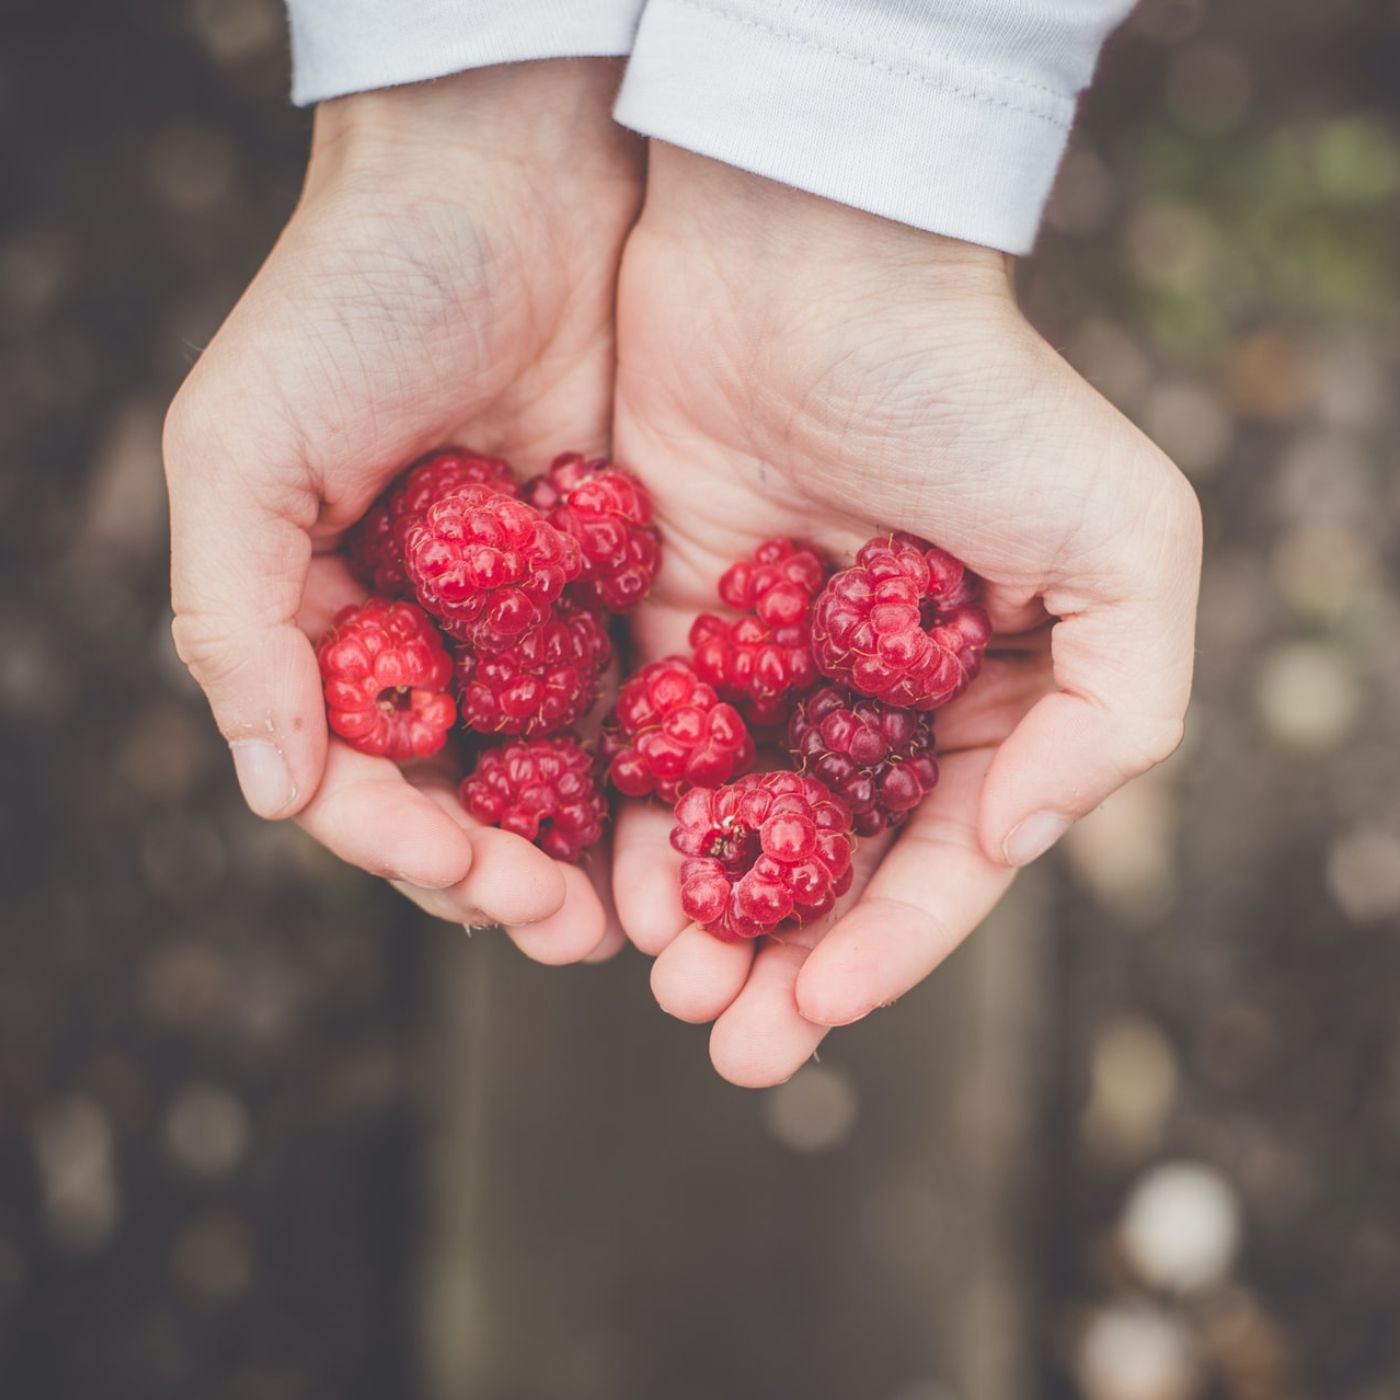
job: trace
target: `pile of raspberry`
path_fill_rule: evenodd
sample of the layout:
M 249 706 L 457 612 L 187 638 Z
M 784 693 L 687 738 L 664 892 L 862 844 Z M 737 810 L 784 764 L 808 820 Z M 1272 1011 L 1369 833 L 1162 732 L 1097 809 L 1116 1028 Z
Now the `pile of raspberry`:
M 634 477 L 605 460 L 563 453 L 542 476 L 521 483 L 506 460 L 450 447 L 411 464 L 368 510 L 346 539 L 347 562 L 370 595 L 364 603 L 344 609 L 318 647 L 329 726 L 355 749 L 401 762 L 428 759 L 454 741 L 465 746 L 471 766 L 459 792 L 464 807 L 481 821 L 516 832 L 559 859 L 576 860 L 602 837 L 608 813 L 593 754 L 575 731 L 596 703 L 613 654 L 608 615 L 629 610 L 645 597 L 660 564 L 660 547 L 646 491 Z
M 662 560 L 649 497 L 639 480 L 607 460 L 564 454 L 542 475 L 521 484 L 504 460 L 450 448 L 415 463 L 374 504 L 346 541 L 350 565 L 372 596 L 341 613 L 319 649 L 330 726 L 355 749 L 401 761 L 431 757 L 455 735 L 471 752 L 460 800 L 473 817 L 524 836 L 558 859 L 576 860 L 604 834 L 610 793 L 674 806 L 673 845 L 681 855 L 681 900 L 687 914 L 722 940 L 754 938 L 825 915 L 850 886 L 856 839 L 900 826 L 939 780 L 932 714 L 976 678 L 991 631 L 977 579 L 947 552 L 905 532 L 872 537 L 849 568 L 836 571 L 811 548 L 786 538 L 767 541 L 720 577 L 717 596 L 728 611 L 698 615 L 690 629 L 689 652 L 645 664 L 623 679 L 594 742 L 579 737 L 613 656 L 609 617 L 630 611 L 647 596 Z M 776 771 L 756 771 L 760 754 L 779 757 Z
M 750 939 L 825 915 L 850 887 L 856 839 L 900 826 L 938 781 L 932 713 L 964 691 L 978 673 L 991 630 L 977 579 L 949 554 L 910 534 L 896 533 L 869 539 L 850 568 L 834 572 L 813 549 L 784 538 L 767 542 L 723 574 L 717 591 L 729 614 L 701 614 L 690 630 L 691 655 L 648 665 L 625 683 L 603 735 L 612 786 L 629 795 L 651 794 L 676 806 L 672 844 L 682 855 L 681 898 L 686 914 L 722 940 Z M 779 754 L 779 771 L 752 772 L 759 749 Z

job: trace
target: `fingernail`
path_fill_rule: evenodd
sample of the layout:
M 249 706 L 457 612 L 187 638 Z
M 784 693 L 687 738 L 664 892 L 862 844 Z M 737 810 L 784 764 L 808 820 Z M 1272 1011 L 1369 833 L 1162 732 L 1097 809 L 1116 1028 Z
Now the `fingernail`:
M 281 814 L 295 801 L 296 789 L 283 756 L 271 742 L 264 740 L 238 740 L 230 744 L 236 773 L 245 801 L 255 814 L 270 818 Z
M 1003 853 L 1008 864 L 1017 867 L 1028 865 L 1049 850 L 1065 833 L 1071 824 L 1070 820 L 1057 813 L 1044 811 L 1032 814 L 1021 821 L 1006 837 L 1003 844 Z

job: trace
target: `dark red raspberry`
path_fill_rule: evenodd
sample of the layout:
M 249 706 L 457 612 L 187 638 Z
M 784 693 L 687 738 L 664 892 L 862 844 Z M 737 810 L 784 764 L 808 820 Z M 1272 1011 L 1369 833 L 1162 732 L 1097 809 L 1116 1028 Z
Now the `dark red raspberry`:
M 403 555 L 404 536 L 408 523 L 434 501 L 461 485 L 482 484 L 507 495 L 517 495 L 518 485 L 506 460 L 483 456 L 463 447 L 438 450 L 412 464 L 390 485 L 350 533 L 346 542 L 351 567 L 357 578 L 371 591 L 381 595 L 411 597 L 414 591 L 405 571 Z
M 818 780 L 788 771 L 749 775 L 721 788 L 694 788 L 678 802 L 671 843 L 685 858 L 680 871 L 682 903 L 686 914 L 725 942 L 765 935 L 786 921 L 806 922 L 827 912 L 851 884 L 854 843 L 850 813 Z
M 608 808 L 593 779 L 593 760 L 573 736 L 517 740 L 483 751 L 472 772 L 461 784 L 460 799 L 467 811 L 479 821 L 522 836 L 554 858 L 573 862 L 602 837 Z
M 774 539 L 759 546 L 751 560 L 734 564 L 719 580 L 720 599 L 745 615 L 733 620 L 702 613 L 691 627 L 690 638 L 696 672 L 756 725 L 776 725 L 786 720 L 800 695 L 820 680 L 811 648 L 810 616 L 813 600 L 823 586 L 827 571 L 815 552 L 784 539 Z
M 546 473 L 526 483 L 522 496 L 580 544 L 584 560 L 582 577 L 571 590 L 583 603 L 615 612 L 627 612 L 645 597 L 660 566 L 660 538 L 653 524 L 650 497 L 640 481 L 604 458 L 588 459 L 575 452 L 557 456 Z
M 561 598 L 544 621 L 500 651 L 480 653 L 465 645 L 458 647 L 456 672 L 461 694 L 461 713 L 468 727 L 483 733 L 544 735 L 570 728 L 586 715 L 597 698 L 600 680 L 613 654 L 609 637 L 599 615 Z
M 373 597 L 362 605 L 346 607 L 337 616 L 332 630 L 321 642 L 317 650 L 330 728 L 357 750 L 399 761 L 431 755 L 441 749 L 456 720 L 456 703 L 448 691 L 452 676 L 452 662 L 439 633 L 422 610 L 410 603 Z
M 913 535 L 898 533 L 869 540 L 858 553 L 855 567 L 835 573 L 817 599 L 812 616 L 813 649 L 819 669 L 830 678 L 896 706 L 931 710 L 955 698 L 977 674 L 992 629 L 986 611 L 976 604 L 979 582 L 956 558 Z
M 747 771 L 753 764 L 756 749 L 745 723 L 733 706 L 720 700 L 713 687 L 701 681 L 684 658 L 675 657 L 645 665 L 624 683 L 604 732 L 604 753 L 609 762 L 608 774 L 614 786 L 624 795 L 638 797 L 653 793 L 664 802 L 672 802 L 688 788 L 701 785 L 715 786 Z
M 800 771 L 821 780 L 851 811 L 856 834 L 867 836 L 900 825 L 938 781 L 932 721 L 927 712 L 893 707 L 873 698 L 856 695 L 838 686 L 826 686 L 805 698 L 792 717 L 789 729 L 789 748 Z
M 550 608 L 583 567 L 578 542 L 550 524 L 531 506 L 480 484 L 456 488 L 410 521 L 405 533 L 405 565 L 420 603 L 438 619 L 446 632 L 480 651 L 503 648 L 546 619 Z

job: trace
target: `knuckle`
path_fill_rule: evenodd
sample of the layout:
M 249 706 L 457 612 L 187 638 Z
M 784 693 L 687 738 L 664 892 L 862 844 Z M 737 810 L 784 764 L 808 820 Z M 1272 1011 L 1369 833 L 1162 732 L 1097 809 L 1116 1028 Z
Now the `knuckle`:
M 1124 736 L 1124 769 L 1134 775 L 1144 773 L 1170 758 L 1180 745 L 1184 737 L 1184 722 L 1181 717 L 1165 717 L 1158 719 L 1142 719 L 1131 733 Z
M 176 654 L 194 679 L 204 689 L 217 686 L 236 672 L 241 664 L 240 650 L 225 628 L 209 617 L 196 613 L 179 613 L 172 619 L 171 630 Z

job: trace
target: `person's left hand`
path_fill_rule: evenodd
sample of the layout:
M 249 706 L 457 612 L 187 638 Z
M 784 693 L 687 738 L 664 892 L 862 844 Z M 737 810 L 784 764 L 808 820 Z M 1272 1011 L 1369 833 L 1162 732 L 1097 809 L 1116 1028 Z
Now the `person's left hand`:
M 739 1085 L 766 1086 L 790 1077 L 831 1027 L 856 1020 L 914 987 L 988 914 L 1020 868 L 1127 779 L 1166 757 L 1178 743 L 1191 675 L 1201 525 L 1193 491 L 1170 462 L 1062 361 L 1017 311 L 1001 254 L 898 226 L 653 142 L 646 208 L 623 257 L 618 328 L 620 353 L 614 438 L 619 458 L 649 483 L 668 550 L 655 595 L 635 621 L 642 660 L 684 650 L 690 620 L 716 605 L 715 585 L 724 568 L 770 536 L 804 539 L 845 564 L 869 535 L 905 528 L 950 550 L 983 577 L 995 634 L 979 679 L 935 718 L 942 780 L 895 837 L 862 842 L 855 886 L 833 917 L 754 942 L 723 943 L 688 921 L 680 906 L 671 814 L 656 804 L 625 803 L 615 833 L 614 895 L 625 931 L 655 958 L 651 984 L 662 1007 L 686 1021 L 715 1021 L 710 1053 L 721 1074 Z

